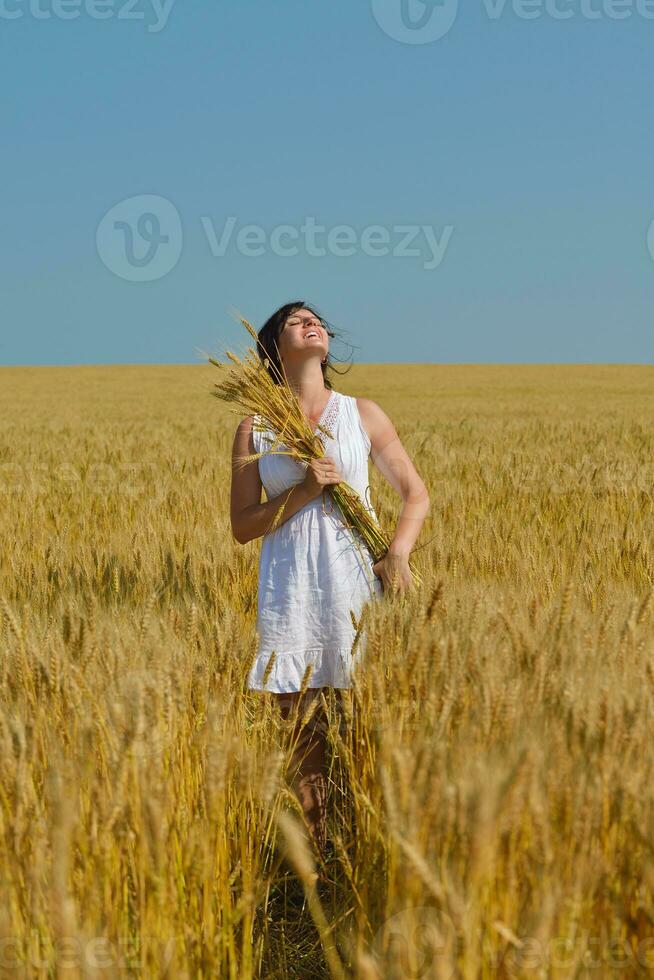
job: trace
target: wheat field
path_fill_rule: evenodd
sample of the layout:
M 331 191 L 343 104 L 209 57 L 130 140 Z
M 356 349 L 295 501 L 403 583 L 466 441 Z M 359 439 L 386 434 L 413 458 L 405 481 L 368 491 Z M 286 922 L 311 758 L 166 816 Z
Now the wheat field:
M 298 805 L 285 780 L 289 734 L 267 696 L 244 689 L 254 648 L 259 541 L 238 546 L 229 528 L 230 454 L 236 418 L 210 394 L 216 368 L 195 365 L 0 369 L 0 972 L 15 977 L 319 978 L 641 977 L 654 973 L 654 500 L 654 367 L 644 366 L 357 366 L 332 382 L 338 391 L 373 398 L 388 412 L 430 492 L 431 510 L 414 553 L 426 586 L 421 592 L 382 600 L 369 610 L 366 656 L 340 709 L 327 697 L 331 762 L 330 831 L 336 854 L 328 887 L 316 891 L 308 881 Z M 391 528 L 401 500 L 370 465 L 372 499 L 382 522 Z

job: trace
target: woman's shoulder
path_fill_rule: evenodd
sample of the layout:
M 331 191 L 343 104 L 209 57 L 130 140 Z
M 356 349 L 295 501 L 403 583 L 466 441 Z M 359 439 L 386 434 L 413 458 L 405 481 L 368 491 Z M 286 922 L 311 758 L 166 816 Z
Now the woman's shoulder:
M 367 410 L 371 407 L 379 407 L 376 402 L 369 398 L 361 396 L 352 396 L 358 407 Z
M 233 440 L 235 446 L 247 446 L 250 450 L 255 440 L 256 429 L 254 425 L 255 419 L 254 415 L 248 415 L 240 420 L 236 427 Z
M 255 417 L 254 415 L 249 415 L 242 418 L 239 422 L 236 430 L 237 434 L 246 434 L 252 431 L 254 425 Z
M 360 414 L 364 418 L 369 418 L 372 420 L 379 417 L 379 414 L 383 412 L 378 403 L 367 397 L 359 396 L 351 396 Z
M 392 421 L 378 403 L 371 399 L 366 397 L 356 397 L 354 399 L 361 422 L 369 438 L 373 441 L 379 435 L 383 435 L 386 441 L 394 429 Z

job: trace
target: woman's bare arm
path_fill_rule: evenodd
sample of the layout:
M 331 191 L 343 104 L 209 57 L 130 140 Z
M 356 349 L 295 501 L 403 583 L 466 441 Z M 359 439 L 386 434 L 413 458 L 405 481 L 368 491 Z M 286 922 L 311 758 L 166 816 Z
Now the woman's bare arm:
M 302 484 L 298 484 L 274 498 L 261 503 L 262 485 L 256 460 L 242 466 L 236 465 L 239 458 L 252 454 L 256 451 L 252 434 L 253 416 L 248 416 L 239 423 L 235 434 L 232 451 L 232 471 L 230 512 L 232 532 L 234 537 L 240 544 L 244 544 L 265 534 L 272 524 L 276 513 L 286 500 L 286 505 L 277 526 L 283 523 L 309 502 L 310 498 Z
M 362 422 L 371 442 L 370 456 L 374 464 L 390 484 L 402 496 L 403 504 L 394 535 L 389 548 L 389 554 L 400 556 L 407 559 L 418 537 L 430 506 L 430 498 L 426 487 L 405 450 L 393 424 L 378 404 L 368 398 L 356 398 Z
M 230 517 L 233 536 L 239 543 L 244 544 L 265 534 L 271 526 L 278 510 L 285 505 L 277 527 L 284 523 L 308 503 L 321 494 L 324 487 L 340 481 L 341 477 L 334 465 L 320 469 L 328 457 L 310 463 L 304 480 L 271 499 L 261 503 L 262 486 L 257 459 L 243 466 L 237 465 L 238 459 L 256 453 L 252 432 L 253 416 L 248 416 L 239 423 L 235 434 L 232 451 L 232 467 Z

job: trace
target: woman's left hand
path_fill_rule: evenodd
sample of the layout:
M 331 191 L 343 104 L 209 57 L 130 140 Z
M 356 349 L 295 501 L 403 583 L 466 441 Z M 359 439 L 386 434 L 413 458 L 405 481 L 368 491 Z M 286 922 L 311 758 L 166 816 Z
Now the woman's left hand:
M 411 588 L 413 581 L 408 559 L 408 555 L 387 552 L 384 557 L 372 565 L 373 573 L 382 579 L 384 591 L 393 593 L 397 591 L 402 592 Z

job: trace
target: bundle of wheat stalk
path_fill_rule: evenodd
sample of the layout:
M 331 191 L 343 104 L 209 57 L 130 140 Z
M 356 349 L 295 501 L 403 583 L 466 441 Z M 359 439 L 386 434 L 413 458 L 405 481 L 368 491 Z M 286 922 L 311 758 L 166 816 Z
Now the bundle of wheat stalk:
M 268 450 L 243 456 L 235 464 L 244 466 L 268 453 L 287 455 L 301 464 L 325 456 L 325 450 L 318 431 L 331 438 L 329 430 L 319 423 L 314 432 L 297 396 L 288 383 L 284 369 L 280 372 L 249 322 L 239 315 L 240 321 L 254 339 L 257 347 L 248 349 L 242 358 L 226 350 L 226 355 L 233 364 L 224 380 L 215 384 L 211 393 L 220 399 L 237 406 L 231 413 L 253 415 L 255 431 L 273 433 L 274 439 Z M 325 490 L 339 510 L 343 523 L 353 532 L 353 538 L 357 547 L 361 540 L 376 563 L 387 553 L 390 543 L 388 536 L 370 512 L 355 489 L 342 481 L 324 488 L 322 496 L 324 509 Z M 267 534 L 275 530 L 283 514 L 285 501 L 277 512 Z M 410 563 L 413 585 L 418 586 L 424 584 L 415 567 Z M 208 361 L 221 369 L 229 366 L 210 356 Z M 266 356 L 263 362 L 256 349 L 261 349 Z

